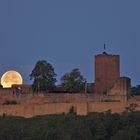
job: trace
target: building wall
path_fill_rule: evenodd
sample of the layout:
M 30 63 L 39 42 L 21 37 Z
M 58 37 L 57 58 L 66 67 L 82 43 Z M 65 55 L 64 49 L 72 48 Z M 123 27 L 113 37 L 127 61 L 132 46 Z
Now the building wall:
M 119 55 L 111 55 L 104 53 L 102 54 L 96 55 L 95 58 L 95 93 L 100 94 L 106 93 L 114 84 L 116 81 L 120 76 L 120 68 Z
M 108 95 L 121 95 L 129 97 L 128 96 L 130 95 L 131 81 L 129 78 L 125 77 L 120 77 L 122 78 L 119 78 L 113 86 L 111 90 L 110 88 L 110 92 L 109 90 Z
M 95 95 L 95 94 L 68 94 L 69 93 L 63 94 L 36 94 L 37 95 L 31 94 L 21 94 L 17 95 L 13 94 L 4 94 L 0 93 L 0 115 L 11 115 L 15 116 L 32 117 L 38 115 L 42 115 L 59 114 L 63 114 L 61 113 L 67 114 L 72 107 L 74 107 L 74 109 L 78 115 L 87 115 L 88 113 L 95 112 L 103 112 L 108 110 L 112 110 L 113 113 L 120 113 L 124 111 L 126 107 L 130 104 L 134 103 L 138 105 L 137 110 L 140 110 L 140 101 L 133 100 L 123 101 L 126 96 L 120 95 L 111 95 L 113 100 L 120 99 L 119 101 L 115 101 L 105 102 L 106 101 L 101 102 L 99 94 Z M 18 104 L 12 105 L 2 104 L 7 100 L 10 101 L 16 101 L 17 103 Z
M 129 78 L 125 77 L 122 77 L 117 80 L 116 81 L 110 90 L 108 90 L 107 94 L 102 96 L 101 99 L 103 101 L 114 101 L 125 102 L 129 99 L 130 95 L 131 84 L 131 80 Z
M 104 112 L 110 110 L 113 112 L 111 113 L 121 113 L 126 110 L 124 109 L 127 107 L 131 104 L 132 104 L 132 102 L 122 103 L 124 102 L 115 103 L 117 102 L 99 102 L 87 102 L 83 103 L 48 103 L 41 105 L 34 104 L 28 105 L 30 104 L 14 105 L 0 105 L 0 116 L 7 115 L 17 116 L 26 117 L 31 117 L 41 115 L 45 115 L 62 114 L 67 114 L 72 107 L 74 107 L 75 111 L 76 111 L 77 115 L 87 115 L 88 113 L 95 112 Z M 136 100 L 134 103 L 138 105 L 136 109 L 139 111 L 140 111 L 140 102 L 136 102 Z
M 98 102 L 100 98 L 100 97 L 94 94 L 77 93 L 71 93 L 73 94 L 65 93 L 53 93 L 45 94 L 41 93 L 37 94 L 16 94 L 10 93 L 12 94 L 8 93 L 6 95 L 4 91 L 4 93 L 0 92 L 0 104 L 4 104 L 7 101 L 16 101 L 17 103 L 24 104 L 37 104 L 54 103 L 63 103 L 80 102 Z
M 14 94 L 15 92 L 15 94 L 18 93 L 27 94 L 32 93 L 32 85 L 27 84 L 23 84 L 17 85 L 19 84 L 16 84 L 12 85 L 11 91 L 12 89 Z

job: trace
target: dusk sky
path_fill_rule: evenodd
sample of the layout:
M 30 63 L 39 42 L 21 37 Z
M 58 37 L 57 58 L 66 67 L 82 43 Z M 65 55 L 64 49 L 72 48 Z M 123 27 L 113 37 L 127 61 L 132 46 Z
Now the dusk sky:
M 140 0 L 0 0 L 0 76 L 7 70 L 15 70 L 21 73 L 24 78 L 24 83 L 31 83 L 29 76 L 35 64 L 39 60 L 46 60 L 53 65 L 58 76 L 57 75 L 58 84 L 60 81 L 60 77 L 65 73 L 70 71 L 74 68 L 79 68 L 88 82 L 94 82 L 94 57 L 95 55 L 103 52 L 103 44 L 105 43 L 107 47 L 107 52 L 111 54 L 119 54 L 121 63 L 121 76 L 126 76 L 130 77 L 132 81 L 132 85 L 140 84 L 140 8 Z

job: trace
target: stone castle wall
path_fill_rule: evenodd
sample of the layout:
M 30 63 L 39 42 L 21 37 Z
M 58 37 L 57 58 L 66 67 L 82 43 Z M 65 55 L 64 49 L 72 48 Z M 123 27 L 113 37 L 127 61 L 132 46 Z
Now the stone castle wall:
M 45 115 L 62 114 L 67 114 L 72 107 L 74 107 L 75 111 L 76 111 L 77 115 L 87 115 L 88 113 L 95 112 L 102 112 L 110 110 L 112 110 L 112 113 L 120 113 L 124 111 L 127 106 L 129 106 L 130 103 L 133 103 L 131 102 L 124 103 L 120 102 L 119 103 L 115 102 L 91 102 L 85 103 L 87 102 L 80 103 L 80 102 L 78 103 L 49 103 L 40 105 L 34 104 L 26 105 L 28 104 L 16 105 L 0 105 L 0 115 L 10 115 L 15 116 L 30 117 L 41 115 Z M 134 102 L 138 105 L 137 110 L 139 110 L 140 112 L 140 102 Z
M 119 102 L 102 102 L 100 101 L 100 97 L 93 94 L 68 94 L 52 94 L 54 93 L 48 94 L 35 94 L 37 95 L 29 94 L 22 94 L 18 95 L 12 94 L 4 94 L 0 93 L 0 115 L 9 115 L 27 117 L 31 117 L 39 115 L 44 115 L 68 113 L 73 106 L 75 110 L 78 115 L 86 115 L 91 112 L 103 112 L 108 110 L 111 109 L 113 113 L 120 113 L 124 111 L 127 106 L 131 103 L 136 103 L 138 106 L 138 110 L 140 110 L 140 102 L 135 100 Z M 6 100 L 11 101 L 16 101 L 18 104 L 13 105 L 9 104 L 11 105 L 4 104 Z
M 125 102 L 129 99 L 130 95 L 131 84 L 131 80 L 127 77 L 119 77 L 121 78 L 117 79 L 113 86 L 108 90 L 106 95 L 102 95 L 101 98 L 102 101 L 108 101 L 106 100 L 111 101 L 116 101 Z
M 129 78 L 125 77 L 119 77 L 121 78 L 117 79 L 115 83 L 108 92 L 108 95 L 112 95 L 115 96 L 119 95 L 128 96 L 130 95 L 131 81 Z
M 80 102 L 98 102 L 100 99 L 101 98 L 97 95 L 93 94 L 77 93 L 71 93 L 73 94 L 65 93 L 51 93 L 45 94 L 41 93 L 35 94 L 13 94 L 9 93 L 11 94 L 0 93 L 0 104 L 4 104 L 5 101 L 15 101 L 20 104 L 37 104 L 54 103 L 63 103 Z

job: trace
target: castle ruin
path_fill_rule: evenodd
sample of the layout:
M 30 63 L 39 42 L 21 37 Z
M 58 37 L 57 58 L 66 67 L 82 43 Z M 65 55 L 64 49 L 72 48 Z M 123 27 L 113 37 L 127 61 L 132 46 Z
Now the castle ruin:
M 95 56 L 95 83 L 89 84 L 92 86 L 89 86 L 90 90 L 95 92 L 87 93 L 79 93 L 75 94 L 65 93 L 43 93 L 33 94 L 31 89 L 31 85 L 13 85 L 12 88 L 6 89 L 5 89 L 1 87 L 0 90 L 0 115 L 6 114 L 9 115 L 18 116 L 31 117 L 37 115 L 55 114 L 68 113 L 71 107 L 75 107 L 74 108 L 78 115 L 85 115 L 91 112 L 100 112 L 105 111 L 111 109 L 113 113 L 114 112 L 120 113 L 124 110 L 126 106 L 130 104 L 128 100 L 130 94 L 131 82 L 130 78 L 126 77 L 120 77 L 120 60 L 119 55 L 114 55 L 108 54 L 104 52 Z M 140 105 L 139 101 L 138 104 Z
M 99 94 L 101 96 L 102 100 L 125 101 L 128 99 L 130 92 L 131 85 L 131 81 L 130 78 L 126 77 L 120 77 L 120 59 L 119 55 L 114 55 L 108 54 L 105 52 L 101 53 L 103 54 L 99 54 L 95 56 L 95 94 Z

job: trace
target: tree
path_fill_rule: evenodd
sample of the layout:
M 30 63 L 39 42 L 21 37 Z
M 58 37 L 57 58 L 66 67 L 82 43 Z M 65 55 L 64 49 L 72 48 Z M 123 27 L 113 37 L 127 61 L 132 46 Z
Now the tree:
M 36 64 L 30 75 L 30 78 L 31 80 L 34 79 L 32 87 L 34 93 L 35 92 L 47 92 L 52 91 L 55 87 L 56 78 L 56 74 L 55 74 L 53 66 L 51 64 L 44 60 L 39 60 Z
M 140 95 L 140 85 L 135 86 L 137 87 L 132 87 L 131 90 L 131 95 L 134 96 Z
M 76 93 L 81 92 L 83 92 L 85 87 L 84 84 L 85 86 L 85 80 L 81 74 L 81 73 L 77 67 L 76 69 L 74 69 L 69 73 L 64 74 L 61 78 L 61 81 L 62 87 L 64 90 L 64 91 L 72 93 L 72 92 L 74 93 L 78 92 Z

